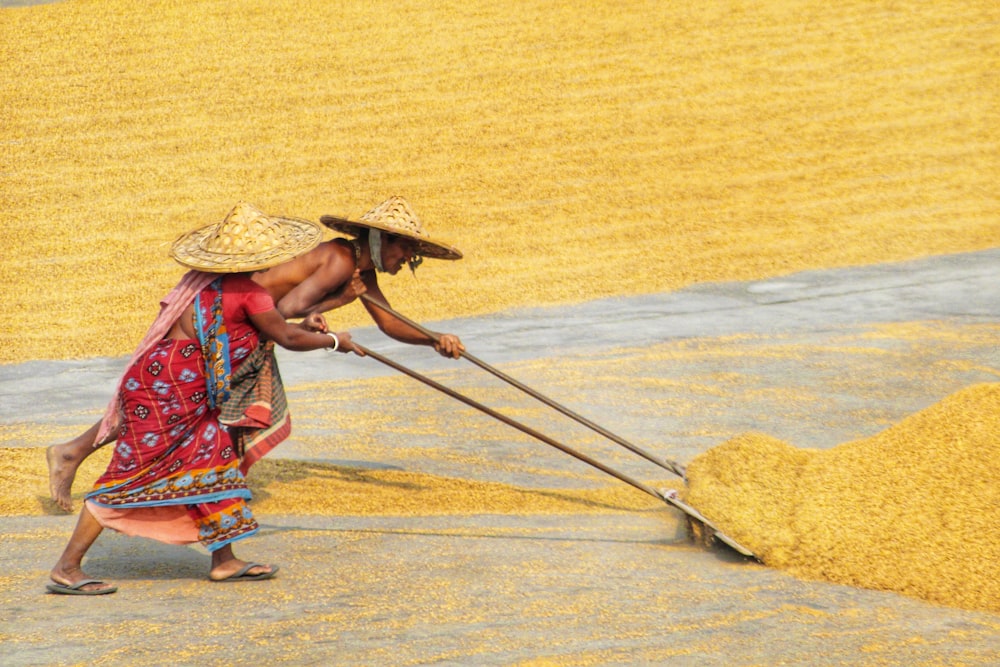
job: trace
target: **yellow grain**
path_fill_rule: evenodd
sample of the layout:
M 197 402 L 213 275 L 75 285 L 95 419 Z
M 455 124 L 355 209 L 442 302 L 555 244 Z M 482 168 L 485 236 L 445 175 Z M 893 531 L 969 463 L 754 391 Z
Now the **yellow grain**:
M 0 282 L 0 363 L 128 354 L 181 272 L 165 255 L 170 242 L 183 231 L 218 220 L 241 198 L 272 212 L 316 219 L 324 213 L 357 215 L 391 194 L 406 195 L 433 233 L 465 251 L 466 260 L 426 263 L 416 278 L 386 280 L 393 304 L 420 320 L 671 289 L 706 281 L 756 279 L 807 269 L 856 265 L 995 247 L 1000 229 L 996 179 L 1000 162 L 995 104 L 1000 88 L 995 32 L 1000 6 L 991 0 L 874 3 L 867 0 L 739 3 L 574 3 L 399 0 L 374 16 L 369 2 L 290 0 L 181 3 L 80 0 L 0 11 Z M 691 499 L 770 562 L 810 576 L 897 590 L 945 603 L 996 610 L 996 485 L 982 478 L 996 464 L 995 388 L 981 385 L 959 394 L 873 438 L 823 452 L 797 449 L 761 434 L 747 434 L 711 451 L 692 465 Z M 257 488 L 276 511 L 297 509 L 281 504 L 291 485 L 339 484 L 348 511 L 415 510 L 400 489 L 418 489 L 423 507 L 482 512 L 553 506 L 538 490 L 482 486 L 466 499 L 447 481 L 281 464 Z M 0 514 L 43 512 L 46 494 L 40 450 L 0 450 Z M 622 499 L 565 494 L 558 507 L 617 505 Z M 334 314 L 338 329 L 370 322 L 358 305 Z M 694 387 L 707 395 L 740 378 L 719 374 Z M 381 490 L 366 505 L 350 494 L 356 487 Z
M 404 471 L 372 470 L 318 463 L 276 459 L 264 459 L 253 466 L 248 479 L 254 496 L 253 507 L 257 513 L 344 516 L 396 516 L 493 513 L 501 514 L 602 513 L 662 509 L 664 504 L 624 486 L 610 485 L 606 488 L 558 490 L 525 488 L 504 484 L 472 481 Z M 57 511 L 48 496 L 47 477 L 44 449 L 31 447 L 0 447 L 0 468 L 6 472 L 0 479 L 0 516 L 39 516 Z M 78 507 L 88 487 L 84 480 L 94 480 L 105 470 L 111 449 L 106 448 L 87 458 L 77 475 L 81 482 L 73 496 Z
M 869 438 L 838 445 L 830 450 L 801 449 L 762 434 L 747 433 L 698 455 L 689 465 L 687 499 L 724 530 L 753 551 L 766 563 L 804 576 L 877 589 L 892 590 L 948 605 L 1000 611 L 1000 585 L 995 568 L 1000 556 L 1000 491 L 995 468 L 1000 452 L 1000 384 L 973 385 Z
M 395 306 L 422 321 L 615 295 L 670 290 L 697 282 L 761 278 L 804 269 L 863 264 L 994 247 L 1000 230 L 995 182 L 1000 160 L 994 101 L 1000 93 L 995 32 L 1000 6 L 989 0 L 890 3 L 840 2 L 765 0 L 745 9 L 737 3 L 570 3 L 401 0 L 375 10 L 369 2 L 289 0 L 187 3 L 153 0 L 140 11 L 124 0 L 78 0 L 0 11 L 0 256 L 0 363 L 127 354 L 142 335 L 163 296 L 182 272 L 165 254 L 178 233 L 218 220 L 241 198 L 269 212 L 316 219 L 324 213 L 358 215 L 391 194 L 405 195 L 432 232 L 466 252 L 464 261 L 425 263 L 416 281 L 404 275 L 384 281 Z M 333 317 L 341 327 L 370 322 L 360 306 L 350 306 Z

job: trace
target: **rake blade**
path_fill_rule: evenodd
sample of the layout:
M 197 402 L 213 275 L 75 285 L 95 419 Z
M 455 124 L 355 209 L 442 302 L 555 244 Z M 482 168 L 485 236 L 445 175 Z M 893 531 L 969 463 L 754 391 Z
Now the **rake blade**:
M 755 558 L 754 553 L 725 534 L 693 507 L 684 502 L 679 498 L 676 490 L 670 489 L 660 492 L 660 496 L 669 504 L 686 514 L 689 538 L 705 547 L 712 547 L 716 541 L 722 542 L 743 556 Z

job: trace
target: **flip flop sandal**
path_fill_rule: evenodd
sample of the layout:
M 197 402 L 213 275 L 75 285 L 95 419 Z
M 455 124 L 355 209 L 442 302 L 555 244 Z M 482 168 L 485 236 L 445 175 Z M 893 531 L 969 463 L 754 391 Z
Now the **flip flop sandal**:
M 221 579 L 211 579 L 216 583 L 238 581 L 256 581 L 269 579 L 273 577 L 280 568 L 274 565 L 270 571 L 252 575 L 246 573 L 255 567 L 265 567 L 266 565 L 259 563 L 249 563 L 229 577 Z
M 89 584 L 102 584 L 106 582 L 94 579 L 85 579 L 71 585 L 62 584 L 57 582 L 50 583 L 46 587 L 49 592 L 57 594 L 70 595 L 84 595 L 88 596 L 109 594 L 114 593 L 118 590 L 117 586 L 91 590 L 83 590 L 82 587 Z

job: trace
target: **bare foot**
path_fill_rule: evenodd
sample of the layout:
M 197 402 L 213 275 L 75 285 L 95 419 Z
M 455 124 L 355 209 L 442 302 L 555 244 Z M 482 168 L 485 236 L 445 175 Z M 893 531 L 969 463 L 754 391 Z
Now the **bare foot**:
M 56 584 L 65 587 L 73 586 L 80 582 L 92 578 L 87 575 L 79 568 L 75 568 L 71 570 L 63 570 L 57 565 L 50 573 L 50 579 Z M 112 589 L 117 590 L 117 587 L 103 582 L 95 581 L 78 587 L 79 591 L 94 593 L 101 591 L 113 592 Z
M 81 461 L 76 459 L 68 452 L 69 448 L 67 444 L 49 446 L 46 450 L 46 457 L 49 473 L 49 485 L 51 498 L 61 508 L 67 512 L 73 512 L 72 491 L 72 486 L 75 475 Z

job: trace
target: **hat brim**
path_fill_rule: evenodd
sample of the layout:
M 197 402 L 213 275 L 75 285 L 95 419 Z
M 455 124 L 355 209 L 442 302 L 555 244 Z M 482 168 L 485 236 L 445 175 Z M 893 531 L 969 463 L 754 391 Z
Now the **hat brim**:
M 363 229 L 376 229 L 386 233 L 404 237 L 414 242 L 416 246 L 416 253 L 423 257 L 448 260 L 457 260 L 463 257 L 462 253 L 457 249 L 442 242 L 413 234 L 405 230 L 376 223 L 355 221 L 330 215 L 324 215 L 319 219 L 323 224 L 332 229 L 356 237 L 360 235 Z
M 215 232 L 218 226 L 214 224 L 183 234 L 174 241 L 169 254 L 176 261 L 185 267 L 211 273 L 236 273 L 257 271 L 276 266 L 308 252 L 320 244 L 323 235 L 322 228 L 314 222 L 302 219 L 268 215 L 268 219 L 284 226 L 286 231 L 285 240 L 280 246 L 256 253 L 222 253 L 210 251 L 204 247 L 205 240 Z

